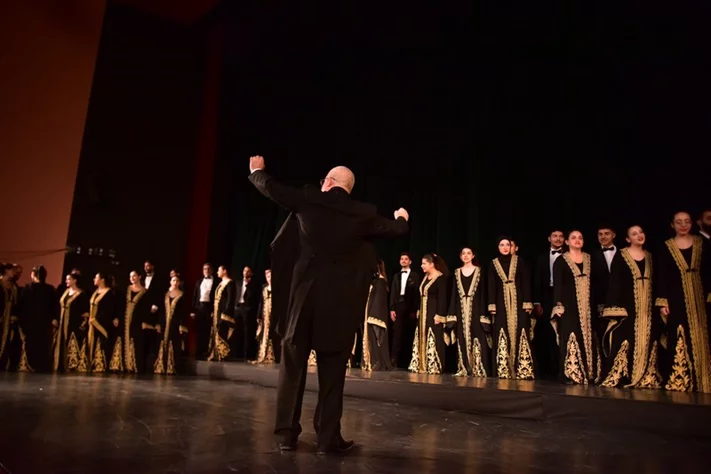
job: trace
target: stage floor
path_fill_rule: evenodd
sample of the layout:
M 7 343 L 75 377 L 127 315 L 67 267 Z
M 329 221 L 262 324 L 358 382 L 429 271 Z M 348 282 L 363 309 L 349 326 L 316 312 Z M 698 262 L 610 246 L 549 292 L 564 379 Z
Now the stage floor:
M 343 429 L 345 436 L 357 440 L 359 447 L 347 456 L 322 458 L 315 455 L 315 435 L 310 425 L 316 402 L 315 393 L 307 392 L 304 399 L 304 430 L 297 452 L 279 453 L 271 436 L 276 390 L 243 383 L 199 377 L 142 377 L 21 374 L 2 374 L 0 380 L 0 472 L 25 473 L 196 473 L 300 473 L 304 474 L 365 473 L 402 474 L 443 472 L 536 474 L 549 473 L 701 473 L 708 462 L 708 439 L 694 436 L 668 437 L 654 433 L 537 421 L 488 417 L 379 402 L 358 398 L 345 399 Z
M 507 418 L 595 425 L 600 427 L 645 430 L 670 435 L 686 435 L 711 436 L 711 395 L 707 394 L 668 392 L 661 390 L 614 389 L 561 384 L 549 381 L 516 381 L 467 377 L 455 377 L 451 375 L 419 375 L 400 370 L 387 372 L 365 372 L 358 369 L 349 369 L 345 389 L 346 396 L 375 401 L 454 412 L 495 416 Z M 264 387 L 277 387 L 278 365 L 255 365 L 238 362 L 211 363 L 199 361 L 190 366 L 197 375 L 255 384 Z M 311 367 L 306 387 L 307 391 L 316 391 L 318 387 L 315 367 Z

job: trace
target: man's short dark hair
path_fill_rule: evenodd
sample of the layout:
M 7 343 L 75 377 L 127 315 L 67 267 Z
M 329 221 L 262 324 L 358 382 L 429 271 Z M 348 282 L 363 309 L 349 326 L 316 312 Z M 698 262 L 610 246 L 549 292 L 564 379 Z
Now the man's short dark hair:
M 406 252 L 401 252 L 400 257 L 406 256 L 407 257 L 411 260 L 412 260 L 412 258 L 410 254 L 411 253 L 404 251 Z

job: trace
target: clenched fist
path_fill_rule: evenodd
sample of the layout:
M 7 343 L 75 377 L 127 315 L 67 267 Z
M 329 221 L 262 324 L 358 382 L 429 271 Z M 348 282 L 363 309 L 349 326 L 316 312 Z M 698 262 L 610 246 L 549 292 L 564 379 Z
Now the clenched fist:
M 265 167 L 265 161 L 263 157 L 258 155 L 259 156 L 254 156 L 250 157 L 250 172 L 253 172 L 257 170 L 263 170 Z
M 394 212 L 394 218 L 396 219 L 400 217 L 404 218 L 407 221 L 409 221 L 409 214 L 404 208 L 400 208 Z

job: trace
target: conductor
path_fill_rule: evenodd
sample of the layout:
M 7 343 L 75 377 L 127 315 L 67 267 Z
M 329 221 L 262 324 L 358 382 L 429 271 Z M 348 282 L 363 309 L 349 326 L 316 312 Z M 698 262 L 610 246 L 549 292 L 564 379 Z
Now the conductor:
M 275 432 L 281 451 L 295 450 L 301 430 L 300 417 L 310 351 L 315 350 L 317 355 L 319 390 L 314 425 L 318 440 L 317 454 L 348 451 L 355 443 L 343 439 L 340 428 L 346 367 L 356 330 L 362 322 L 370 282 L 377 268 L 377 261 L 371 239 L 378 237 L 396 237 L 407 233 L 409 215 L 403 208 L 394 212 L 394 221 L 378 216 L 375 206 L 353 200 L 350 195 L 355 183 L 354 174 L 346 167 L 334 167 L 321 182 L 321 189 L 313 187 L 295 188 L 280 183 L 265 172 L 265 162 L 263 156 L 250 157 L 250 180 L 262 194 L 291 212 L 272 244 L 272 278 L 273 300 L 272 317 L 275 321 L 278 334 L 283 337 L 283 351 L 278 384 Z

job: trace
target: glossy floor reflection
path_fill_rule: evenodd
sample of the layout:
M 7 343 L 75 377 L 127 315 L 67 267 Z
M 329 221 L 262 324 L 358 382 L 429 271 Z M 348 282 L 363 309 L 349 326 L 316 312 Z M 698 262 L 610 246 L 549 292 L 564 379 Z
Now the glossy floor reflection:
M 600 430 L 539 422 L 523 422 L 442 412 L 348 398 L 345 403 L 344 434 L 360 443 L 359 449 L 344 458 L 315 456 L 315 436 L 310 426 L 316 399 L 313 393 L 305 394 L 304 431 L 297 453 L 279 453 L 271 436 L 275 390 L 244 384 L 193 377 L 179 378 L 143 378 L 59 376 L 28 374 L 1 374 L 0 385 L 0 472 L 25 473 L 213 473 L 228 472 L 251 473 L 452 473 L 629 473 L 700 472 L 708 457 L 708 438 L 668 438 L 640 432 Z

